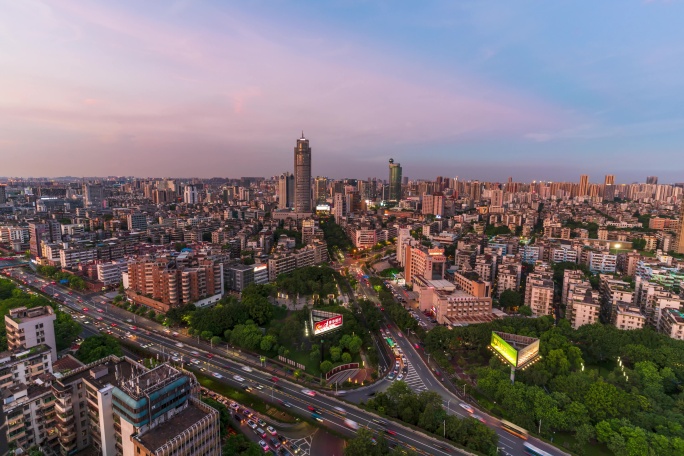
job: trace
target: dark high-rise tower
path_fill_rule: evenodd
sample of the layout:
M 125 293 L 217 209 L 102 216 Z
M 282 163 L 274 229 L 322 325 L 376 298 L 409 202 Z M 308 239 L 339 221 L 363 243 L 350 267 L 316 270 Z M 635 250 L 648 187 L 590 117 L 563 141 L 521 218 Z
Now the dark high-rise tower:
M 402 194 L 402 169 L 399 163 L 395 164 L 393 158 L 389 158 L 389 191 L 388 200 L 393 201 L 400 201 Z
M 311 149 L 309 145 L 309 140 L 304 138 L 302 131 L 302 137 L 297 140 L 297 144 L 294 150 L 294 182 L 295 186 L 294 205 L 295 212 L 312 212 L 311 183 Z
M 647 184 L 651 184 L 653 185 L 658 184 L 658 177 L 656 176 L 647 176 L 646 182 Z

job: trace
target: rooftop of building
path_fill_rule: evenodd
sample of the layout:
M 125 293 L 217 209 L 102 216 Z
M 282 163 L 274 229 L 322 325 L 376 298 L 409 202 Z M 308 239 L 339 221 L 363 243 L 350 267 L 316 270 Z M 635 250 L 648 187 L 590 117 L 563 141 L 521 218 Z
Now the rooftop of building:
M 120 386 L 124 380 L 129 379 L 137 372 L 147 370 L 145 367 L 126 357 L 120 358 L 113 355 L 90 364 L 82 366 L 72 370 L 52 385 L 58 390 L 63 390 L 70 389 L 70 385 L 80 379 L 87 378 L 89 382 L 93 384 L 98 388 L 102 388 L 109 384 Z
M 210 412 L 201 409 L 196 405 L 190 402 L 186 408 L 169 420 L 160 425 L 153 428 L 143 434 L 136 437 L 139 442 L 147 449 L 153 453 L 169 442 L 196 423 L 210 414 Z
M 9 314 L 6 317 L 12 320 L 17 323 L 22 323 L 30 321 L 36 318 L 41 318 L 50 315 L 54 315 L 54 310 L 49 306 L 43 306 L 39 307 L 35 307 L 31 308 L 23 307 L 18 307 L 10 310 Z
M 59 359 L 53 363 L 53 372 L 57 373 L 66 374 L 71 371 L 79 368 L 85 365 L 71 354 L 67 354 Z
M 0 352 L 0 366 L 9 363 L 29 357 L 33 355 L 37 355 L 43 353 L 47 353 L 51 352 L 51 348 L 45 344 L 41 344 L 27 349 L 22 347 L 16 349 Z
M 673 319 L 679 324 L 684 324 L 684 313 L 678 309 L 670 308 L 666 308 L 668 309 L 664 309 L 664 314 L 666 314 L 662 316 L 668 316 Z

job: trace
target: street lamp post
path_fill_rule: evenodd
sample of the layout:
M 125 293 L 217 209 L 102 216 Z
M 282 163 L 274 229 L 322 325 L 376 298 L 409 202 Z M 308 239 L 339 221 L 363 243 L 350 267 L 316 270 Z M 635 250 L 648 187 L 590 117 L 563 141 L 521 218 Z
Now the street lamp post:
M 447 402 L 447 408 L 448 412 L 446 413 L 450 414 L 450 398 Z
M 446 420 L 444 420 L 444 438 L 446 438 Z

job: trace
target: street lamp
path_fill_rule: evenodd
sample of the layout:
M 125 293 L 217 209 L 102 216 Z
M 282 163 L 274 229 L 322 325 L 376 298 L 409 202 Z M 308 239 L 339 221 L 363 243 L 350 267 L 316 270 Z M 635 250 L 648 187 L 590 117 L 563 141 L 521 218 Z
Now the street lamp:
M 450 414 L 450 398 L 447 402 L 447 406 L 448 412 L 446 413 Z

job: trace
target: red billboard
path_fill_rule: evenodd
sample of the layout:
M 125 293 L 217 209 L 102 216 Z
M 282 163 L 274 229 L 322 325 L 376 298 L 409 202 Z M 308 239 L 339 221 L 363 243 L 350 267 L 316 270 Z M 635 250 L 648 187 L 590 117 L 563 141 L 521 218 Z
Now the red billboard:
M 343 319 L 342 315 L 338 315 L 321 321 L 316 322 L 314 325 L 314 335 L 319 335 L 332 330 L 337 329 L 341 327 L 343 323 Z

